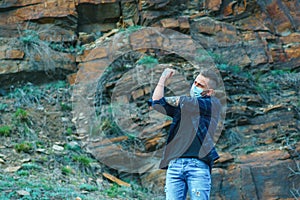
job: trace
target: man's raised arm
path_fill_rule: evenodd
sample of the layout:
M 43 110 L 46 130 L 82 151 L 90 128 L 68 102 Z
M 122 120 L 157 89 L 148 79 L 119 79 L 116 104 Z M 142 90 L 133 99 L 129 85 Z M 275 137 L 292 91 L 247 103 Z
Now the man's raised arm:
M 166 68 L 162 74 L 157 84 L 153 94 L 152 97 L 153 102 L 154 100 L 158 100 L 162 98 L 163 96 L 164 98 L 164 89 L 166 81 L 170 78 L 175 74 L 175 70 L 174 69 Z

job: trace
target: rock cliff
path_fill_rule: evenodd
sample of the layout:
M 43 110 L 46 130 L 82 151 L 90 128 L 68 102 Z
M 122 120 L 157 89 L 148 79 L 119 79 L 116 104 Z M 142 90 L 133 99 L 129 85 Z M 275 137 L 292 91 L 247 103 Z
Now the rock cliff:
M 141 180 L 144 186 L 162 194 L 164 181 L 164 171 L 154 170 L 159 157 L 153 156 L 151 161 L 142 158 L 163 146 L 170 121 L 168 118 L 158 127 L 156 118 L 163 119 L 154 112 L 149 110 L 146 104 L 154 85 L 144 83 L 154 83 L 161 69 L 172 64 L 185 78 L 179 77 L 167 94 L 174 95 L 174 91 L 184 94 L 181 83 L 188 85 L 197 69 L 187 61 L 196 53 L 190 48 L 193 40 L 204 49 L 206 57 L 201 60 L 203 65 L 208 64 L 206 59 L 211 60 L 219 71 L 224 84 L 227 107 L 224 128 L 216 146 L 222 157 L 216 162 L 213 173 L 212 199 L 300 199 L 300 163 L 299 159 L 300 147 L 300 103 L 299 96 L 300 74 L 300 3 L 296 0 L 265 0 L 261 1 L 249 0 L 199 0 L 189 1 L 151 0 L 147 1 L 127 0 L 107 0 L 43 1 L 37 0 L 27 1 L 0 1 L 0 87 L 5 90 L 17 82 L 42 81 L 51 74 L 57 79 L 67 75 L 70 81 L 77 74 L 77 83 L 87 83 L 76 88 L 74 97 L 89 97 L 95 93 L 95 102 L 87 100 L 90 105 L 84 108 L 87 115 L 96 113 L 102 120 L 99 128 L 91 130 L 97 133 L 86 141 L 86 148 L 100 161 L 113 167 L 119 168 L 118 160 L 123 164 L 119 174 L 132 168 L 132 163 L 127 163 L 123 154 L 115 153 L 125 148 L 127 152 L 137 151 L 134 156 L 140 158 L 139 162 L 134 164 L 140 174 Z M 113 101 L 119 102 L 117 112 L 132 111 L 120 116 L 116 124 L 124 130 L 114 129 L 116 125 L 109 120 L 111 105 Z M 78 131 L 83 134 L 91 133 L 85 130 L 87 116 L 76 116 L 79 123 Z M 110 139 L 108 143 L 99 139 L 103 134 Z M 158 30 L 163 30 L 161 35 L 153 31 Z M 138 134 L 125 134 L 131 131 Z M 130 117 L 127 121 L 123 116 Z M 98 82 L 88 82 L 94 79 Z M 142 59 L 153 58 L 149 61 Z

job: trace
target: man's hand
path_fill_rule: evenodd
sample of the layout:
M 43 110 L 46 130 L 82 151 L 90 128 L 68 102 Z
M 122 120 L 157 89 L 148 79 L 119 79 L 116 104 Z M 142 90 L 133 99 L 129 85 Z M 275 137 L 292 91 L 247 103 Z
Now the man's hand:
M 167 80 L 172 77 L 175 73 L 175 70 L 174 69 L 166 68 L 162 74 L 159 80 L 152 96 L 153 101 L 154 100 L 158 100 L 162 98 L 163 96 L 164 98 L 164 88 Z
M 174 69 L 166 68 L 163 72 L 161 76 L 161 77 L 166 79 L 166 80 L 170 78 L 175 74 L 175 70 Z

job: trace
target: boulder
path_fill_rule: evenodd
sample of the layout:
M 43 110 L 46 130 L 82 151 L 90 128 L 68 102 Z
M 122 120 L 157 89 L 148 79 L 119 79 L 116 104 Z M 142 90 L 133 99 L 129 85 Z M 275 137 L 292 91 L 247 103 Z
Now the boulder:
M 114 0 L 101 1 L 97 1 L 93 0 L 95 1 L 82 1 L 84 2 L 79 1 L 77 5 L 78 19 L 78 31 L 82 32 L 93 33 L 91 32 L 100 34 L 103 32 L 107 32 L 115 28 L 116 28 L 117 24 L 119 21 L 121 13 L 121 9 L 118 1 Z
M 287 152 L 279 150 L 273 150 L 275 151 L 258 152 L 242 156 L 237 158 L 237 164 L 226 170 L 218 168 L 213 169 L 212 177 L 213 175 L 212 198 L 215 199 L 283 199 L 288 199 L 291 197 L 290 192 L 294 188 L 300 188 L 300 183 L 297 179 L 297 176 L 289 169 L 296 169 L 297 167 L 294 161 L 292 160 Z M 280 173 L 280 177 L 276 175 Z
M 70 41 L 70 38 L 74 40 L 75 36 L 77 14 L 76 9 L 74 2 L 70 0 L 66 1 L 59 0 L 50 2 L 48 0 L 47 2 L 35 0 L 36 1 L 18 1 L 14 3 L 3 3 L 0 7 L 3 10 L 0 14 L 0 37 L 20 37 L 20 33 L 24 30 L 32 30 L 39 31 L 43 32 L 45 38 L 51 38 L 55 41 L 62 41 L 60 40 Z M 46 32 L 46 28 L 48 31 Z

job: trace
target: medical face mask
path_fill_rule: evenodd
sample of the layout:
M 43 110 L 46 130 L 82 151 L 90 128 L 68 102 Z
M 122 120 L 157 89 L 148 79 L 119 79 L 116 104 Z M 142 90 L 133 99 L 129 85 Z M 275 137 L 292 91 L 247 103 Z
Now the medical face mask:
M 202 97 L 201 93 L 203 92 L 203 89 L 202 89 L 198 87 L 197 88 L 195 84 L 193 84 L 190 91 L 190 96 L 193 97 Z

